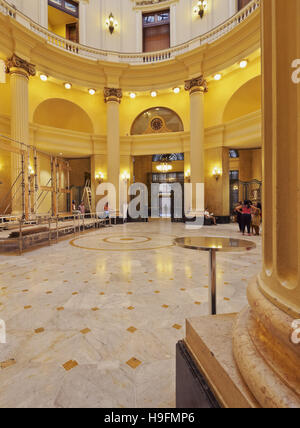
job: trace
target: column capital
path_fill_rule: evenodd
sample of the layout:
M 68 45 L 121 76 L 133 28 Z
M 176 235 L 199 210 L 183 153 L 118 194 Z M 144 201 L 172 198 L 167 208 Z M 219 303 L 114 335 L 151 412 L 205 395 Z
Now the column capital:
M 35 76 L 36 74 L 36 70 L 35 65 L 32 64 L 16 55 L 17 54 L 13 54 L 10 58 L 7 59 L 6 64 L 6 72 L 9 74 L 20 74 L 25 76 L 28 78 L 31 76 Z
M 190 80 L 185 81 L 185 90 L 190 92 L 190 95 L 194 94 L 192 93 L 200 92 L 207 93 L 208 91 L 208 85 L 206 80 L 205 80 L 203 75 L 202 75 L 198 77 Z
M 123 96 L 122 89 L 118 88 L 111 88 L 105 87 L 104 90 L 104 97 L 105 103 L 113 101 L 114 102 L 122 103 L 121 102 L 121 100 Z

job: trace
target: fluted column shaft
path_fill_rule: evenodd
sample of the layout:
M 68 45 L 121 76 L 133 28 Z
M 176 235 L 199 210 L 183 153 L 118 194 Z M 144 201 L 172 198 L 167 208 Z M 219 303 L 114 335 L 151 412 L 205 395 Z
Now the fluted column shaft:
M 190 93 L 190 181 L 193 185 L 193 190 L 192 207 L 194 211 L 196 208 L 196 183 L 204 184 L 204 93 L 208 92 L 207 83 L 201 75 L 200 77 L 185 82 L 185 89 Z
M 12 192 L 15 196 L 12 201 L 12 214 L 22 214 L 28 216 L 28 210 L 29 202 L 28 195 L 25 195 L 26 190 L 28 194 L 28 154 L 27 154 L 29 142 L 29 106 L 28 87 L 29 77 L 35 75 L 35 67 L 31 64 L 15 55 L 7 60 L 7 71 L 10 75 L 11 105 L 11 128 L 12 148 L 23 151 L 23 156 L 13 152 L 11 156 L 12 172 L 12 185 L 23 170 L 23 176 L 19 178 Z
M 264 230 L 263 263 L 263 270 L 259 279 L 260 288 L 266 295 L 270 299 L 283 310 L 295 317 L 300 317 L 300 115 L 300 86 L 293 83 L 291 65 L 295 58 L 300 58 L 300 2 L 294 0 L 287 2 L 265 0 L 262 5 L 263 41 L 263 86 L 264 96 L 263 117 L 264 139 L 264 185 L 263 208 L 265 224 Z
M 107 105 L 107 160 L 108 182 L 114 185 L 116 193 L 116 206 L 115 208 L 118 214 L 119 212 L 119 199 L 120 177 L 120 125 L 119 110 L 120 104 L 122 97 L 122 93 L 121 89 L 109 88 L 105 88 L 104 93 L 105 97 L 105 101 Z

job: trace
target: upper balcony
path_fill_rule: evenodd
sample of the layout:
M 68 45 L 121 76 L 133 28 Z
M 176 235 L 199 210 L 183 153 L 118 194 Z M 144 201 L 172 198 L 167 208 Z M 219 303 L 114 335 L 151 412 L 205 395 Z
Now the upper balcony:
M 145 53 L 122 53 L 97 49 L 72 42 L 55 34 L 33 21 L 10 5 L 4 0 L 0 0 L 0 13 L 11 18 L 40 37 L 48 45 L 75 56 L 82 59 L 86 59 L 97 62 L 104 61 L 112 63 L 127 64 L 135 66 L 166 62 L 175 59 L 180 56 L 192 52 L 205 45 L 209 45 L 217 41 L 232 31 L 246 22 L 257 10 L 260 6 L 260 0 L 252 0 L 250 3 L 231 18 L 207 33 L 180 45 L 161 51 Z

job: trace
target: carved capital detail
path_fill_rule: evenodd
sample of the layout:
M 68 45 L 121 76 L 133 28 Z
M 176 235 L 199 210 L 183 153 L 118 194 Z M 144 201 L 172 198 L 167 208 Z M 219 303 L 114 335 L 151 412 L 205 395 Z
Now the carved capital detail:
M 122 89 L 104 87 L 104 99 L 106 103 L 112 101 L 118 102 L 121 103 L 121 100 L 123 96 Z
M 23 74 L 27 76 L 27 77 L 36 75 L 36 70 L 35 65 L 34 65 L 19 57 L 15 54 L 13 54 L 6 62 L 6 72 L 11 74 L 16 73 Z
M 185 81 L 185 90 L 190 92 L 190 94 L 192 94 L 196 92 L 200 92 L 207 93 L 208 91 L 208 85 L 206 80 L 205 80 L 203 75 L 202 75 L 198 77 L 190 80 Z

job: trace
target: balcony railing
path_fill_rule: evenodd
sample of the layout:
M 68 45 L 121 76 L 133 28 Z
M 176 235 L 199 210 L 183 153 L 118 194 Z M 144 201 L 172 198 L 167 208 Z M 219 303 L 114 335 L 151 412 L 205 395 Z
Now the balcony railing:
M 261 0 L 252 0 L 250 3 L 231 18 L 207 33 L 183 44 L 161 51 L 146 53 L 120 53 L 111 51 L 107 51 L 93 48 L 72 42 L 55 34 L 38 24 L 34 22 L 29 18 L 11 6 L 4 0 L 0 0 L 0 13 L 11 17 L 44 39 L 50 45 L 68 52 L 72 54 L 92 60 L 99 61 L 107 61 L 137 65 L 154 63 L 166 61 L 174 58 L 181 54 L 191 51 L 203 45 L 212 43 L 222 37 L 241 24 L 254 12 L 260 7 Z

